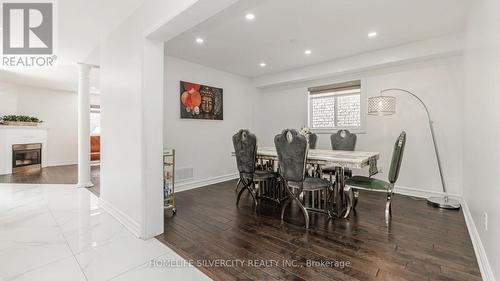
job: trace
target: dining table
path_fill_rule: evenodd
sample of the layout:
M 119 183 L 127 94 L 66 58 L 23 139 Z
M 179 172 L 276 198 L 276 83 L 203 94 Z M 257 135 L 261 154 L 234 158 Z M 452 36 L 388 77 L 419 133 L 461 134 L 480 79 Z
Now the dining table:
M 311 165 L 318 167 L 320 171 L 324 167 L 335 167 L 335 172 L 333 204 L 332 203 L 333 209 L 329 210 L 331 215 L 338 218 L 345 217 L 351 212 L 348 208 L 353 207 L 347 204 L 347 199 L 344 193 L 345 181 L 345 169 L 368 169 L 368 174 L 371 176 L 378 173 L 377 162 L 380 156 L 380 152 L 352 151 L 315 149 L 309 149 L 306 162 Z M 259 147 L 257 150 L 257 158 L 264 160 L 271 160 L 279 164 L 277 152 L 275 147 Z

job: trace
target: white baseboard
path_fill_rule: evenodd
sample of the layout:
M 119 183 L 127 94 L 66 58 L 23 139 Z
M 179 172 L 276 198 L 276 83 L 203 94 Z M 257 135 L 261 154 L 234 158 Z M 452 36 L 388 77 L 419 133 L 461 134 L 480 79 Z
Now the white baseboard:
M 215 177 L 198 180 L 186 181 L 175 183 L 175 192 L 180 192 L 197 188 L 205 186 L 222 182 L 235 179 L 239 177 L 237 173 L 233 173 L 233 174 L 224 175 Z
M 67 161 L 58 161 L 48 162 L 46 163 L 46 167 L 61 166 L 72 165 L 76 165 L 77 163 L 77 161 L 71 160 Z
M 467 203 L 465 200 L 461 200 L 462 208 L 464 216 L 469 233 L 473 246 L 477 260 L 480 270 L 483 281 L 495 281 L 495 277 L 494 277 L 492 269 L 490 265 L 483 245 L 469 208 Z
M 142 238 L 142 233 L 140 224 L 133 219 L 132 218 L 121 211 L 112 204 L 109 202 L 99 197 L 99 206 L 101 207 L 112 216 L 116 219 L 130 231 L 136 236 L 139 238 Z
M 408 187 L 400 186 L 395 186 L 394 189 L 394 193 L 404 195 L 415 197 L 424 198 L 426 198 L 434 196 L 444 196 L 444 193 L 442 192 L 433 191 L 424 189 L 420 189 Z M 458 200 L 462 200 L 462 196 L 455 194 L 448 194 L 449 197 L 454 198 Z

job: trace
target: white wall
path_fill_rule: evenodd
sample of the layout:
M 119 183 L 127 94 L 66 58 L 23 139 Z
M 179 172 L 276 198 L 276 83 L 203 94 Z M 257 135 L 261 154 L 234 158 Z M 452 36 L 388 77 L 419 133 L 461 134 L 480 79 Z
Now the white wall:
M 378 95 L 380 90 L 395 87 L 412 91 L 424 100 L 434 118 L 438 142 L 441 149 L 445 176 L 451 194 L 462 195 L 462 131 L 463 65 L 461 56 L 451 57 L 385 68 L 357 74 L 353 74 L 291 85 L 286 87 L 265 89 L 259 96 L 257 105 L 258 111 L 256 124 L 259 140 L 262 145 L 273 146 L 273 137 L 284 128 L 299 128 L 307 124 L 307 88 L 311 86 L 327 85 L 331 83 L 361 79 L 368 96 Z M 394 143 L 401 130 L 407 131 L 407 142 L 400 177 L 397 183 L 399 187 L 422 191 L 441 192 L 441 184 L 426 115 L 422 106 L 413 98 L 396 92 L 392 94 L 398 97 L 397 115 L 381 117 L 368 116 L 366 134 L 358 134 L 357 150 L 374 151 L 381 152 L 381 158 L 379 162 L 382 172 L 378 177 L 386 180 Z M 330 149 L 329 134 L 319 134 L 318 148 Z
M 148 0 L 103 40 L 100 47 L 101 94 L 101 201 L 106 209 L 129 228 L 135 234 L 143 238 L 151 238 L 163 232 L 162 158 L 163 144 L 163 133 L 164 63 L 163 44 L 157 43 L 170 38 L 153 38 L 155 31 L 167 29 L 169 36 L 174 36 L 199 23 L 234 2 L 236 0 Z
M 254 105 L 258 90 L 252 85 L 250 80 L 244 77 L 167 56 L 165 62 L 165 147 L 176 149 L 176 169 L 193 168 L 193 178 L 181 184 L 185 187 L 191 187 L 193 183 L 202 181 L 206 182 L 220 177 L 234 176 L 237 171 L 234 157 L 230 156 L 233 149 L 231 137 L 240 129 L 244 128 L 254 131 Z M 223 88 L 224 120 L 200 120 L 180 119 L 179 90 L 181 80 L 217 87 Z
M 101 54 L 100 68 L 101 74 L 101 171 L 100 179 L 101 187 L 101 199 L 107 201 L 129 217 L 130 224 L 135 225 L 136 231 L 140 231 L 141 213 L 141 199 L 142 163 L 141 159 L 142 139 L 141 76 L 141 64 L 142 42 L 141 38 L 133 35 L 142 33 L 142 26 L 134 23 L 121 24 L 119 29 L 104 41 L 100 48 Z M 119 33 L 123 29 L 123 34 Z
M 467 202 L 490 264 L 496 279 L 500 280 L 500 244 L 498 238 L 500 234 L 500 205 L 497 201 L 500 197 L 500 179 L 498 175 L 500 168 L 499 156 L 500 146 L 500 40 L 499 32 L 500 28 L 500 2 L 496 0 L 478 1 L 471 13 L 467 24 L 465 62 L 466 78 L 464 109 L 464 172 L 464 197 Z M 483 213 L 488 213 L 489 225 L 487 232 L 484 227 Z M 485 260 L 480 261 L 485 265 Z
M 48 166 L 76 164 L 77 160 L 77 97 L 76 93 L 14 84 L 4 82 L 0 82 L 0 116 L 7 114 L 29 115 L 39 118 L 45 122 L 41 125 L 48 128 L 47 152 L 46 159 Z
M 162 158 L 163 142 L 163 44 L 156 44 L 146 38 L 147 32 L 164 20 L 173 18 L 195 1 L 164 1 L 147 1 L 112 32 L 102 43 L 100 47 L 101 115 L 101 199 L 103 206 L 135 234 L 143 238 L 150 238 L 163 232 Z

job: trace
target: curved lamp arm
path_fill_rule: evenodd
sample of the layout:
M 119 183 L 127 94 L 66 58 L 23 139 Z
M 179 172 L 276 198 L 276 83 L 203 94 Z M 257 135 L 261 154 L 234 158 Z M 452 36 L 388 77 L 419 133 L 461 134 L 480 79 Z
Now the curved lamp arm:
M 392 91 L 399 91 L 404 92 L 412 96 L 418 100 L 423 106 L 427 114 L 428 119 L 431 124 L 433 121 L 431 119 L 429 111 L 426 105 L 418 96 L 411 92 L 407 90 L 399 88 L 387 88 L 389 89 L 385 89 L 380 92 L 381 94 L 385 92 Z
M 442 166 L 440 158 L 439 152 L 435 138 L 435 134 L 434 129 L 433 122 L 430 115 L 429 111 L 425 103 L 418 96 L 411 92 L 410 91 L 398 88 L 388 88 L 390 89 L 385 89 L 380 92 L 381 94 L 388 91 L 398 91 L 406 93 L 412 96 L 420 102 L 423 106 L 427 114 L 429 124 L 433 143 L 434 148 L 437 160 L 442 186 L 445 198 L 445 201 L 449 201 L 448 200 L 447 190 L 443 174 Z

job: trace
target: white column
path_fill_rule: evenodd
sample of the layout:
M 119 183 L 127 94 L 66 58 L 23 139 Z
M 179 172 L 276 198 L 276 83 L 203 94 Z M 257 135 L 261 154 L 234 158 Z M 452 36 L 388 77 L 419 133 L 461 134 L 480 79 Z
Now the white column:
M 93 186 L 90 175 L 90 76 L 91 65 L 79 63 L 78 66 L 79 70 L 78 91 L 78 183 L 78 187 L 88 187 Z

